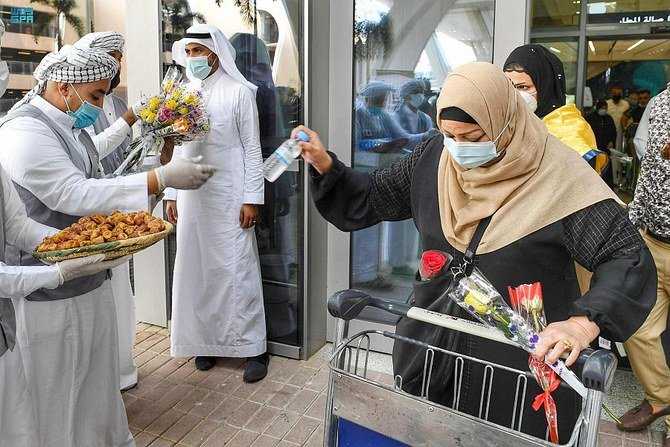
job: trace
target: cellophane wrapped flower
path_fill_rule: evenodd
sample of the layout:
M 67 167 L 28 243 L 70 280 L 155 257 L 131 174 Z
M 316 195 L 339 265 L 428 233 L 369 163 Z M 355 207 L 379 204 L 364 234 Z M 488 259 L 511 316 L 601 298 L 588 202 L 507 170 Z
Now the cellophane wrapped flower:
M 182 75 L 175 66 L 169 68 L 163 81 L 158 95 L 142 98 L 142 107 L 138 115 L 138 119 L 140 123 L 140 136 L 129 146 L 124 163 L 114 172 L 117 174 L 145 170 L 144 160 L 147 155 L 159 156 L 163 146 L 164 138 L 172 136 L 177 144 L 200 139 L 209 131 L 209 120 L 202 91 L 188 88 L 188 80 L 184 79 Z
M 529 355 L 529 368 L 543 392 L 537 396 L 532 406 L 536 412 L 543 406 L 545 411 L 551 442 L 558 443 L 557 411 L 555 402 L 551 394 L 560 384 L 560 380 L 555 372 L 541 359 L 533 355 Z M 524 284 L 514 288 L 508 287 L 510 302 L 515 311 L 530 324 L 537 333 L 545 329 L 547 324 L 544 312 L 541 284 L 539 282 L 532 284 Z
M 443 274 L 445 269 L 448 268 L 452 258 L 449 254 L 436 250 L 428 250 L 423 253 L 421 259 L 419 269 L 419 273 L 422 281 L 427 281 L 435 278 Z
M 459 276 L 454 279 L 456 282 L 448 293 L 449 297 L 486 326 L 496 328 L 509 340 L 533 355 L 540 340 L 538 333 L 529 322 L 510 307 L 478 268 L 474 268 L 472 274 L 465 276 Z M 549 366 L 570 386 L 582 397 L 586 397 L 586 388 L 572 371 L 568 369 L 564 362 L 560 359 Z

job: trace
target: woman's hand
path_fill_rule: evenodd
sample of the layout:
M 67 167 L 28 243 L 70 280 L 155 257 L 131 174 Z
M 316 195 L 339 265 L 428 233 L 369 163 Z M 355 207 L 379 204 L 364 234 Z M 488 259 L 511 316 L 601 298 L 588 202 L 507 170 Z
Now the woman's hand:
M 290 137 L 295 139 L 299 130 L 304 131 L 309 136 L 310 140 L 309 142 L 298 142 L 298 143 L 302 150 L 301 156 L 306 162 L 310 164 L 322 175 L 329 171 L 331 169 L 333 161 L 323 145 L 318 134 L 312 130 L 302 125 L 293 129 Z
M 569 352 L 569 356 L 565 362 L 567 366 L 572 365 L 577 359 L 581 351 L 588 347 L 591 342 L 599 335 L 600 331 L 599 327 L 585 316 L 575 316 L 566 320 L 549 324 L 546 329 L 539 334 L 540 338 L 540 342 L 537 346 L 535 354 L 542 359 L 548 354 L 546 361 L 549 365 L 558 360 L 565 351 Z

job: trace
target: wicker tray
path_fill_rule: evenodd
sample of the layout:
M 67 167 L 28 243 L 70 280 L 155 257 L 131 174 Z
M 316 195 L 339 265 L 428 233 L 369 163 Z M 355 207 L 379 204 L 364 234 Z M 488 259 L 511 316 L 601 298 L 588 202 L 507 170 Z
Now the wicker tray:
M 105 259 L 110 260 L 115 259 L 138 252 L 152 245 L 168 236 L 173 230 L 173 225 L 165 220 L 164 222 L 166 229 L 161 232 L 123 240 L 110 242 L 82 247 L 42 252 L 35 250 L 32 254 L 33 257 L 51 262 L 57 262 L 69 259 L 79 258 L 97 254 L 105 254 Z

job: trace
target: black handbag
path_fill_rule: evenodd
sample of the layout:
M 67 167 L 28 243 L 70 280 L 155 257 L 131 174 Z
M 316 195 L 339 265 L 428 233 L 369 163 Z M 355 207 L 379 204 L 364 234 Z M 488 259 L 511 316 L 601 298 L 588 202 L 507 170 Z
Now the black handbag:
M 433 401 L 440 401 L 450 383 L 454 364 L 454 357 L 434 350 L 432 359 L 426 356 L 427 350 L 426 344 L 452 351 L 456 351 L 459 341 L 459 332 L 404 317 L 396 324 L 396 334 L 423 342 L 419 344 L 395 339 L 392 355 L 394 375 L 402 377 L 402 389 L 411 394 L 427 398 Z M 418 271 L 413 282 L 414 300 L 410 302 L 412 306 L 455 316 L 460 316 L 460 306 L 448 297 L 448 291 L 454 283 L 454 276 L 451 271 L 461 271 L 469 274 L 474 265 L 477 248 L 491 219 L 489 217 L 480 221 L 466 252 L 460 265 L 454 265 L 454 261 L 443 268 L 446 274 L 427 281 L 421 281 Z

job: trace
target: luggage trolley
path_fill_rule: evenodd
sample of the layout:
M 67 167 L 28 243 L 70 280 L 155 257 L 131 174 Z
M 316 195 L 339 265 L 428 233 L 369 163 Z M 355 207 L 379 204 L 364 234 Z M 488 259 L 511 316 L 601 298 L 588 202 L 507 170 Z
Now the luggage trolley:
M 356 318 L 379 322 L 376 318 L 365 318 L 361 313 L 369 313 L 371 307 L 406 317 L 410 305 L 374 298 L 363 292 L 355 290 L 344 290 L 333 295 L 328 302 L 329 312 L 338 319 L 336 337 L 329 363 L 330 372 L 325 416 L 324 447 L 376 446 L 395 447 L 407 446 L 502 447 L 557 446 L 547 440 L 537 438 L 519 431 L 524 413 L 530 405 L 524 400 L 527 383 L 535 380 L 531 373 L 488 362 L 400 336 L 386 331 L 367 330 L 348 337 L 349 321 Z M 597 445 L 601 408 L 604 395 L 611 387 L 617 362 L 616 357 L 609 351 L 587 349 L 581 353 L 578 362 L 583 365 L 582 380 L 587 389 L 586 398 L 582 400 L 582 410 L 566 446 L 593 447 Z M 402 390 L 402 377 L 396 376 L 393 384 L 384 384 L 374 380 L 368 366 L 371 336 L 412 343 L 427 349 L 423 372 L 424 377 L 421 395 L 415 396 Z M 503 426 L 487 421 L 493 376 L 498 371 L 511 372 L 517 376 L 516 382 L 508 385 L 516 388 L 510 426 Z M 454 357 L 453 402 L 449 408 L 425 399 L 429 392 L 425 388 L 430 382 L 432 357 L 437 351 Z M 480 390 L 479 413 L 477 417 L 457 411 L 463 367 L 468 362 L 480 363 L 487 370 Z M 451 323 L 438 325 L 510 344 L 503 336 L 478 324 L 441 314 L 436 315 Z M 426 321 L 410 312 L 415 319 Z M 386 322 L 397 323 L 397 318 Z M 488 337 L 481 332 L 490 332 Z

